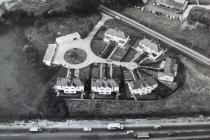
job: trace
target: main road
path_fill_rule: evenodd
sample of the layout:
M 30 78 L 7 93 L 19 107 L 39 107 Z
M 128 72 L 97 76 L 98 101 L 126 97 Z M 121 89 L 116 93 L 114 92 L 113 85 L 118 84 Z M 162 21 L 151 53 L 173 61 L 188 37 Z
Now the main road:
M 75 128 L 61 128 L 63 127 L 57 128 L 43 128 L 43 131 L 39 133 L 30 133 L 27 128 L 17 129 L 6 129 L 0 128 L 0 140 L 113 140 L 131 140 L 135 139 L 135 135 L 132 133 L 128 134 L 127 132 L 131 130 L 132 130 L 137 134 L 144 134 L 146 133 L 150 136 L 146 139 L 153 140 L 184 140 L 188 139 L 189 140 L 193 139 L 200 140 L 209 140 L 210 138 L 210 122 L 186 123 L 182 122 L 184 123 L 169 123 L 159 124 L 154 127 L 154 125 L 136 124 L 124 124 L 125 128 L 124 130 L 114 131 L 110 131 L 106 129 L 103 125 L 99 128 L 100 127 L 94 127 L 94 123 L 90 126 L 88 126 L 93 128 L 91 132 L 86 132 L 82 131 L 82 126 Z
M 154 38 L 159 40 L 165 44 L 178 50 L 182 52 L 193 59 L 197 61 L 206 65 L 210 66 L 210 59 L 207 57 L 191 49 L 184 45 L 169 38 L 147 27 L 134 20 L 127 17 L 108 8 L 104 6 L 100 5 L 98 9 L 100 11 L 113 17 L 130 25 L 144 32 Z

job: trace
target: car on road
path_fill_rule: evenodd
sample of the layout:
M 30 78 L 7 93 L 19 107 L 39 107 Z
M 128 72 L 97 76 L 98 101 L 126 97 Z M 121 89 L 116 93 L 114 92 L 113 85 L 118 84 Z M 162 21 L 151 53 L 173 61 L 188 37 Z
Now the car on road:
M 110 130 L 123 130 L 124 129 L 124 125 L 120 123 L 110 123 L 107 125 L 107 129 Z
M 170 136 L 176 136 L 178 134 L 175 132 L 168 132 L 167 135 Z
M 29 128 L 29 132 L 34 133 L 42 132 L 44 130 L 39 126 L 35 127 L 33 127 Z
M 92 128 L 88 127 L 84 127 L 83 130 L 85 132 L 91 132 L 92 130 Z
M 161 125 L 155 125 L 154 124 L 153 129 L 158 130 L 162 128 Z
M 137 132 L 139 133 L 135 133 L 134 136 L 136 139 L 149 139 L 150 137 L 150 133 L 146 132 Z

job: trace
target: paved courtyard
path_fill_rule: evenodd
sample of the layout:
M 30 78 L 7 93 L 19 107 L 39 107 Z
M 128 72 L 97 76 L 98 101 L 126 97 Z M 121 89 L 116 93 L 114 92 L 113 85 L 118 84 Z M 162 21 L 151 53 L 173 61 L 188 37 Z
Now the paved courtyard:
M 103 63 L 114 64 L 114 65 L 126 67 L 127 69 L 132 70 L 138 67 L 138 66 L 136 63 L 132 62 L 124 62 L 112 61 L 108 61 L 94 54 L 94 53 L 91 49 L 91 42 L 94 36 L 97 32 L 104 24 L 107 21 L 113 18 L 107 15 L 103 14 L 101 19 L 86 38 L 73 41 L 63 44 L 59 46 L 58 47 L 53 60 L 52 63 L 53 64 L 58 65 L 62 65 L 67 68 L 74 69 L 81 69 L 86 67 L 93 63 Z M 70 49 L 72 49 L 75 48 L 81 49 L 85 51 L 87 55 L 86 60 L 81 63 L 77 64 L 71 64 L 65 61 L 64 56 L 64 54 Z

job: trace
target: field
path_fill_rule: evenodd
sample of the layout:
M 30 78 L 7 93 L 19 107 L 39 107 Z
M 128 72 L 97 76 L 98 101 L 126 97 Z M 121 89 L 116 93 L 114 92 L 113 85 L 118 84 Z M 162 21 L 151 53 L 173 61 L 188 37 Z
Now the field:
M 13 27 L 8 27 L 4 34 L 0 35 L 0 64 L 1 64 L 0 69 L 0 92 L 1 90 L 0 99 L 0 119 L 4 119 L 6 120 L 11 118 L 28 117 L 33 114 L 38 114 L 38 107 L 46 91 L 46 87 L 41 83 L 41 81 L 33 69 L 31 65 L 28 64 L 24 55 L 23 56 L 22 48 L 24 44 L 23 39 L 17 33 L 19 29 L 18 28 L 14 29 Z
M 35 21 L 35 25 L 29 24 L 22 26 L 16 25 L 17 26 L 12 25 L 7 27 L 0 25 L 0 32 L 1 30 L 0 39 L 0 65 L 0 91 L 1 89 L 0 98 L 0 121 L 6 121 L 22 119 L 28 119 L 40 117 L 44 118 L 62 116 L 60 117 L 65 117 L 66 113 L 63 109 L 66 109 L 62 105 L 61 101 L 52 95 L 54 93 L 49 87 L 53 85 L 53 81 L 57 78 L 53 77 L 52 76 L 52 80 L 43 82 L 39 74 L 36 69 L 41 69 L 36 65 L 32 64 L 33 60 L 27 61 L 27 57 L 23 54 L 23 48 L 25 44 L 31 44 L 35 50 L 38 50 L 40 57 L 39 62 L 34 62 L 40 65 L 48 43 L 54 43 L 55 37 L 63 35 L 77 31 L 85 37 L 100 18 L 100 14 L 97 13 L 92 15 L 88 15 L 83 17 L 72 15 L 54 18 L 42 19 L 36 22 Z M 58 72 L 62 73 L 66 72 L 59 72 L 63 70 L 62 69 Z
M 195 29 L 188 29 L 186 26 L 185 22 L 183 23 L 177 20 L 173 20 L 166 17 L 165 16 L 157 15 L 135 8 L 126 8 L 123 12 L 123 14 L 132 18 L 145 25 L 145 26 L 149 26 L 156 31 L 166 36 L 183 44 L 194 49 L 195 50 L 209 57 L 210 57 L 210 46 L 209 48 L 210 42 L 210 33 L 208 29 L 204 28 L 198 27 Z

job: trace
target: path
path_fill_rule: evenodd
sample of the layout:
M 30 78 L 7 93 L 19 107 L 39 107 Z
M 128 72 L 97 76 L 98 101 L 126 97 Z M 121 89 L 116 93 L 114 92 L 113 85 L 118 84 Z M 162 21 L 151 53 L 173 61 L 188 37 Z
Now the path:
M 86 67 L 93 63 L 102 63 L 113 64 L 119 66 L 125 67 L 130 70 L 132 70 L 138 67 L 138 66 L 136 63 L 132 62 L 124 62 L 112 61 L 108 61 L 94 54 L 91 48 L 91 42 L 94 36 L 97 32 L 104 24 L 106 21 L 111 19 L 113 18 L 105 14 L 102 14 L 102 18 L 101 19 L 94 28 L 85 39 L 82 39 L 66 43 L 61 46 L 58 46 L 56 53 L 52 62 L 53 64 L 58 65 L 62 65 L 67 68 L 74 69 L 81 69 Z M 81 49 L 85 51 L 87 55 L 87 57 L 85 61 L 79 64 L 71 64 L 65 61 L 64 58 L 64 54 L 70 49 L 74 49 L 72 48 L 77 48 Z

